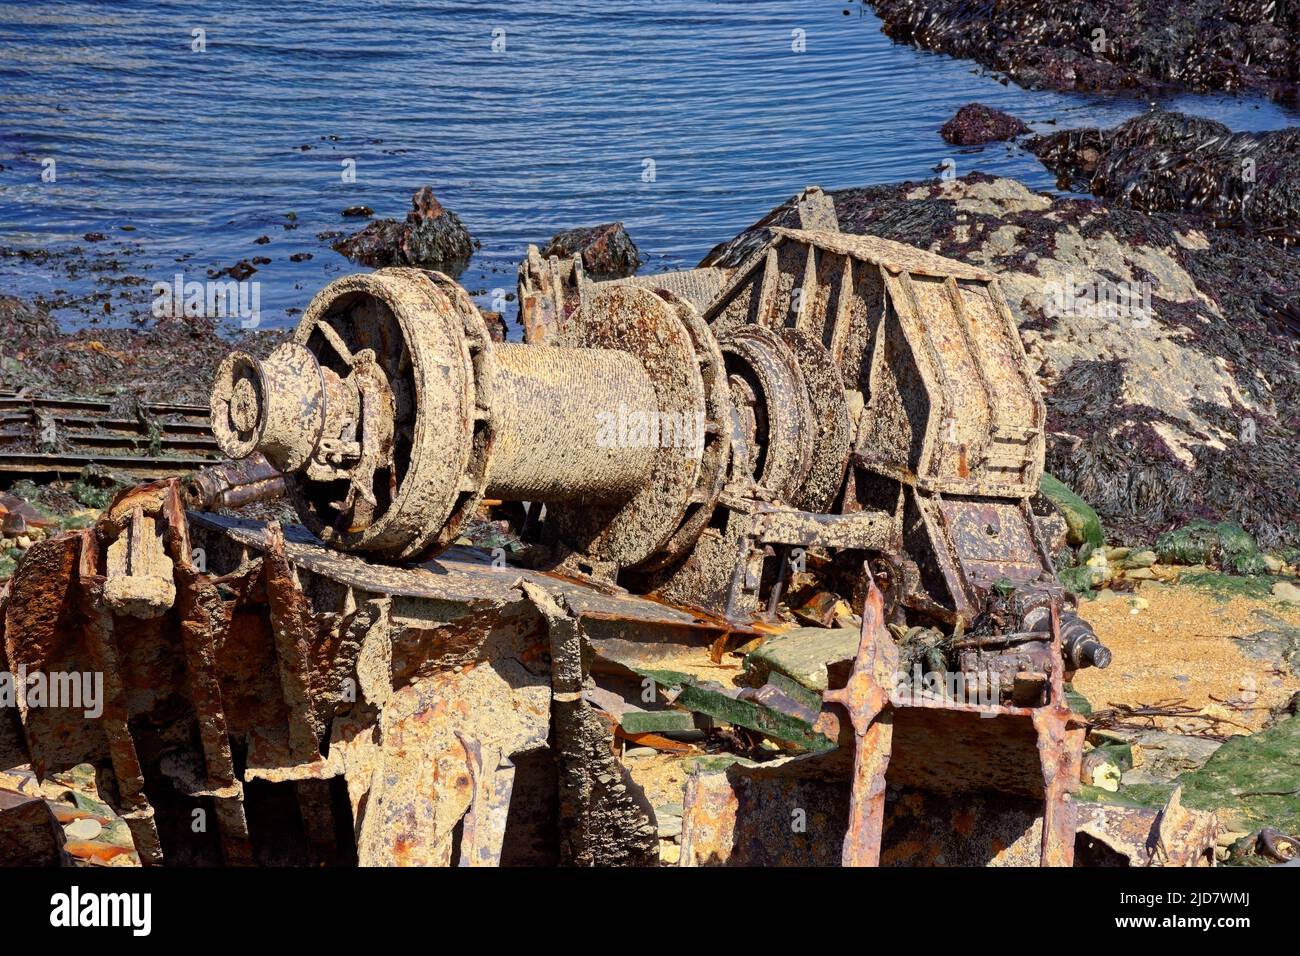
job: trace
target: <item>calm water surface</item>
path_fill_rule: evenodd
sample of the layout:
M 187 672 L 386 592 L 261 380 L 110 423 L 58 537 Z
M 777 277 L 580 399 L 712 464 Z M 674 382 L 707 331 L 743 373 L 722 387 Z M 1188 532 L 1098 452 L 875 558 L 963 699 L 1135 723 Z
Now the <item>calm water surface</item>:
M 403 217 L 412 191 L 427 183 L 483 245 L 460 280 L 487 306 L 496 288 L 513 289 L 515 265 L 529 242 L 542 242 L 560 228 L 622 219 L 654 271 L 694 264 L 705 252 L 808 183 L 832 188 L 933 177 L 933 167 L 951 157 L 959 170 L 1011 175 L 1044 190 L 1054 183 L 1032 156 L 1004 144 L 963 152 L 942 142 L 936 130 L 962 103 L 977 100 L 1006 109 L 1034 124 L 1110 125 L 1147 107 L 1143 101 L 1024 91 L 962 62 L 892 44 L 868 9 L 841 2 L 570 1 L 517 4 L 330 2 L 262 3 L 3 3 L 0 15 L 0 244 L 11 250 L 84 251 L 100 260 L 0 258 L 0 292 L 51 299 L 97 291 L 112 296 L 106 323 L 148 313 L 153 281 L 197 277 L 259 254 L 273 260 L 258 270 L 264 325 L 284 325 L 329 278 L 355 269 L 316 235 L 360 226 L 339 216 L 345 206 L 369 204 L 379 216 Z M 1165 103 L 1246 129 L 1276 128 L 1300 121 L 1267 101 L 1184 96 Z M 69 324 L 88 321 L 80 308 L 57 312 Z M 56 182 L 41 181 L 46 159 L 55 160 Z M 207 49 L 194 52 L 194 30 L 202 30 Z M 343 181 L 348 160 L 355 164 L 355 182 Z M 105 242 L 84 242 L 87 232 L 103 233 Z

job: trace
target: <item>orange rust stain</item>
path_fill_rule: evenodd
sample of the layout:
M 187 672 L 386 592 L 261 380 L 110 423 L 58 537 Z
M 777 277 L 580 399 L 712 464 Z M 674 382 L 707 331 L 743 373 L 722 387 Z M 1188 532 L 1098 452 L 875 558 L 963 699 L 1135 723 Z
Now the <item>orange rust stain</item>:
M 924 852 L 925 846 L 920 840 L 904 840 L 890 846 L 882 852 L 881 860 L 882 864 L 889 864 L 906 863 L 915 859 Z
M 106 827 L 111 823 L 107 818 L 85 811 L 75 809 L 62 804 L 52 804 L 51 808 L 58 822 L 64 824 L 83 819 L 91 819 Z
M 407 858 L 414 848 L 414 842 L 405 837 L 397 837 L 392 844 L 392 849 L 393 859 L 399 863 Z
M 952 821 L 955 831 L 963 837 L 969 839 L 973 834 L 976 822 L 976 815 L 973 809 L 968 808 L 964 808 L 957 811 L 954 816 Z
M 68 841 L 65 845 L 65 850 L 71 855 L 79 859 L 97 860 L 103 862 L 109 861 L 121 855 L 132 853 L 130 849 L 116 846 L 101 844 L 85 841 Z

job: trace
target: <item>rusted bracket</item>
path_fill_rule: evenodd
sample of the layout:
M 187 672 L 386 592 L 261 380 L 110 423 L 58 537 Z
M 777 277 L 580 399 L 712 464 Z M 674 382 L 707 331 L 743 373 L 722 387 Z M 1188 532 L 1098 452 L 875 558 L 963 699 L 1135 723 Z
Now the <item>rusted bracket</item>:
M 854 758 L 849 820 L 843 843 L 842 862 L 845 866 L 879 866 L 885 806 L 886 774 L 890 764 L 895 716 L 906 712 L 907 705 L 890 703 L 889 691 L 898 668 L 897 650 L 884 625 L 883 596 L 873 580 L 869 580 L 860 641 L 851 676 L 843 688 L 824 692 L 823 700 L 842 706 L 848 713 L 854 736 Z M 973 719 L 1029 719 L 1035 733 L 1041 773 L 1044 808 L 1040 863 L 1045 866 L 1072 866 L 1076 826 L 1075 809 L 1068 799 L 1079 778 L 1084 729 L 1065 704 L 1058 609 L 1053 603 L 1051 624 L 1053 640 L 1049 703 L 1034 708 L 955 704 L 950 709 L 965 712 Z M 947 709 L 947 703 L 937 699 L 918 706 Z
M 294 578 L 294 573 L 285 553 L 283 531 L 273 522 L 268 528 L 268 545 L 264 555 L 263 568 L 281 687 L 288 712 L 288 732 L 289 754 L 296 761 L 311 763 L 320 760 L 321 717 L 317 714 L 310 684 L 311 665 L 309 655 L 313 623 L 310 609 Z
M 545 622 L 549 634 L 552 675 L 552 723 L 559 768 L 559 812 L 562 837 L 561 862 L 576 865 L 653 865 L 657 860 L 657 830 L 653 810 L 644 795 L 612 753 L 611 730 L 582 697 L 588 675 L 583 663 L 584 638 L 580 616 L 535 584 L 526 581 L 520 586 Z
M 224 860 L 229 865 L 252 865 L 253 857 L 243 800 L 243 788 L 233 764 L 219 673 L 216 666 L 217 648 L 229 629 L 232 610 L 222 599 L 216 587 L 195 569 L 188 555 L 188 543 L 185 539 L 183 547 L 177 546 L 176 574 L 178 585 L 178 611 L 189 697 L 195 711 L 203 753 L 208 794 L 213 799 Z M 177 504 L 176 515 L 181 522 L 175 533 L 179 546 L 184 533 L 184 516 Z
M 853 728 L 855 749 L 849 819 L 842 850 L 842 864 L 847 867 L 874 867 L 879 865 L 884 814 L 886 775 L 892 748 L 893 718 L 887 692 L 892 676 L 898 667 L 897 649 L 885 627 L 883 596 L 868 570 L 868 591 L 863 610 L 861 636 L 852 674 L 844 688 L 824 692 L 823 700 L 843 706 L 848 713 Z
M 1063 665 L 1058 602 L 1053 600 L 1050 607 L 1050 623 L 1052 638 L 1052 663 L 1049 678 L 1049 699 L 1046 705 L 1032 709 L 1031 719 L 1038 737 L 1037 744 L 1043 776 L 1044 808 L 1041 857 L 1041 865 L 1069 867 L 1073 865 L 1076 824 L 1074 808 L 1067 800 L 1067 793 L 1076 787 L 1080 778 L 1083 728 L 1071 726 L 1072 714 L 1065 700 L 1063 681 Z
M 172 560 L 167 556 L 162 536 L 162 515 L 147 500 L 134 505 L 120 517 L 120 532 L 106 549 L 106 579 L 104 585 L 104 597 L 113 612 L 143 620 L 160 617 L 174 605 L 176 595 Z M 175 496 L 174 486 L 165 494 Z

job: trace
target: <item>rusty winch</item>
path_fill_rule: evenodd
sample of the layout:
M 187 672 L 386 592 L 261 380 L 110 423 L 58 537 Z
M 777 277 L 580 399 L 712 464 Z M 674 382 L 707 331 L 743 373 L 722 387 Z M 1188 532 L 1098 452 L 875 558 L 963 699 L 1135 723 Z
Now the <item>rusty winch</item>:
M 724 645 L 777 620 L 784 599 L 813 566 L 823 587 L 862 616 L 856 659 L 811 703 L 787 680 L 721 701 L 726 715 L 804 752 L 789 769 L 695 778 L 688 788 L 682 862 L 726 862 L 742 843 L 728 841 L 803 786 L 799 801 L 831 800 L 830 841 L 809 833 L 807 854 L 830 845 L 846 864 L 879 861 L 886 781 L 948 793 L 985 789 L 1039 802 L 1042 862 L 1069 862 L 1074 830 L 1066 795 L 1077 779 L 1083 728 L 1064 703 L 1062 684 L 1077 667 L 1106 665 L 1110 656 L 1061 590 L 1032 504 L 1043 468 L 1044 406 L 1007 305 L 991 273 L 919 249 L 839 231 L 829 197 L 812 188 L 800 198 L 801 229 L 773 228 L 771 241 L 746 264 L 593 283 L 579 264 L 530 254 L 519 270 L 521 342 L 496 342 L 467 292 L 440 273 L 399 267 L 334 280 L 310 302 L 291 340 L 262 359 L 237 351 L 221 365 L 211 395 L 211 427 L 229 463 L 182 488 L 174 482 L 124 492 L 95 529 L 37 544 L 18 571 L 2 617 L 7 661 L 33 669 L 90 661 L 106 673 L 109 700 L 99 724 L 62 710 L 24 711 L 11 742 L 41 772 L 87 761 L 102 769 L 106 796 L 127 818 L 143 861 L 400 863 L 645 862 L 654 857 L 654 815 L 608 748 L 610 730 L 591 707 L 593 646 L 626 678 L 672 681 L 626 648 Z M 988 697 L 900 699 L 893 684 L 904 663 L 895 636 L 924 626 L 939 635 L 927 668 L 968 671 Z M 486 507 L 509 519 L 527 546 L 518 561 L 463 546 Z M 225 509 L 287 493 L 302 527 L 251 520 Z M 197 810 L 216 814 L 212 840 L 183 832 Z
M 1000 581 L 1017 592 L 1023 635 L 1045 635 L 1048 600 L 1062 595 L 1029 506 L 1042 470 L 1042 402 L 994 277 L 972 267 L 893 243 L 826 229 L 781 230 L 763 255 L 724 280 L 719 269 L 626 281 L 589 283 L 575 261 L 553 270 L 534 256 L 520 275 L 527 343 L 495 343 L 465 290 L 437 272 L 387 268 L 334 281 L 312 300 L 293 337 L 263 361 L 236 352 L 221 366 L 212 395 L 212 426 L 223 451 L 236 460 L 259 451 L 289 478 L 298 515 L 330 547 L 396 562 L 432 558 L 455 541 L 484 500 L 545 505 L 541 534 L 555 550 L 550 569 L 610 582 L 738 620 L 778 601 L 791 550 L 821 548 L 873 556 L 893 578 L 895 602 L 949 623 L 972 624 L 992 587 Z M 1071 667 L 1106 665 L 1110 655 L 1083 621 L 1066 610 L 1065 650 Z

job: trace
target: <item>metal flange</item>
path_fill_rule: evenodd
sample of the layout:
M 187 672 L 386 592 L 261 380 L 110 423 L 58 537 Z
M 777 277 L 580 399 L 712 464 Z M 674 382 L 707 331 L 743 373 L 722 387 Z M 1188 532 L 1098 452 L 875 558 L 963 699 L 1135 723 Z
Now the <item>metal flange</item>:
M 307 349 L 293 343 L 283 343 L 261 362 L 244 352 L 232 352 L 219 366 L 210 400 L 211 427 L 220 447 L 231 457 L 240 458 L 260 448 L 271 463 L 283 472 L 301 468 L 321 441 L 326 411 L 326 387 L 321 369 L 314 355 Z
M 851 449 L 851 426 L 845 395 L 842 374 L 830 351 L 816 338 L 796 329 L 786 328 L 778 333 L 792 352 L 802 374 L 812 413 L 813 431 L 809 470 L 792 503 L 803 510 L 815 512 L 828 512 L 840 490 Z
M 723 356 L 716 339 L 696 308 L 682 297 L 668 290 L 655 288 L 655 293 L 672 307 L 691 338 L 705 391 L 704 410 L 703 445 L 695 490 L 676 529 L 654 554 L 638 566 L 637 571 L 650 572 L 662 569 L 688 553 L 711 518 L 725 486 L 731 451 L 729 420 L 732 406 Z
M 396 559 L 411 559 L 453 541 L 461 518 L 472 511 L 482 493 L 486 456 L 491 444 L 489 419 L 480 413 L 476 382 L 491 378 L 475 367 L 474 352 L 489 338 L 482 319 L 469 297 L 453 281 L 415 269 L 392 268 L 335 279 L 312 300 L 295 331 L 295 341 L 315 353 L 323 366 L 346 378 L 358 352 L 371 349 L 392 390 L 394 402 L 392 466 L 375 473 L 376 510 L 368 528 L 347 527 L 348 516 L 335 508 L 336 484 L 294 475 L 291 485 L 303 521 L 327 543 L 345 550 L 364 550 Z
M 804 377 L 793 351 L 778 334 L 762 326 L 748 325 L 730 327 L 718 341 L 727 366 L 740 443 L 748 449 L 750 460 L 742 466 L 751 474 L 760 496 L 786 502 L 796 501 L 812 466 L 815 425 Z

